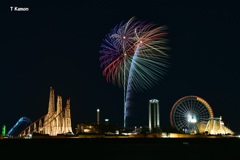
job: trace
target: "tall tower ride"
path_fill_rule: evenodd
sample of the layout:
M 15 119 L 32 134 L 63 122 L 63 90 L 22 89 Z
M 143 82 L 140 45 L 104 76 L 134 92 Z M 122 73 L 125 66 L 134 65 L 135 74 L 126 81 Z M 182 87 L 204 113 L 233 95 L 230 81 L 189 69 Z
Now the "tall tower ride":
M 153 99 L 149 100 L 149 129 L 151 133 L 153 130 L 154 128 L 155 130 L 160 128 L 160 121 L 159 106 L 159 101 L 156 99 Z M 152 121 L 152 115 L 153 117 L 153 124 Z M 153 114 L 152 112 L 153 109 Z

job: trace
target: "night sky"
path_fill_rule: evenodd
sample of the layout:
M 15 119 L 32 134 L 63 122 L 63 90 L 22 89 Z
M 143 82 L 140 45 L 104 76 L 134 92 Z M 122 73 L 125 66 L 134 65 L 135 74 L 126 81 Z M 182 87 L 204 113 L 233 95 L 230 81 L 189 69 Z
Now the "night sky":
M 215 118 L 221 116 L 225 125 L 235 132 L 239 132 L 240 116 L 240 85 L 239 62 L 240 12 L 236 3 L 199 3 L 195 2 L 189 3 L 179 2 L 175 3 L 162 0 L 104 1 L 91 0 L 78 2 L 59 1 L 39 2 L 26 0 L 18 1 L 10 0 L 8 4 L 1 5 L 0 53 L 0 69 L 1 73 L 0 86 L 0 125 L 6 124 L 8 131 L 22 117 L 27 117 L 33 122 L 47 113 L 50 87 L 54 89 L 56 95 L 62 95 L 64 105 L 67 99 L 71 98 L 71 113 L 73 132 L 78 123 L 96 123 L 96 109 L 100 108 L 100 121 L 103 122 L 105 118 L 109 119 L 111 124 L 123 126 L 123 89 L 107 82 L 100 67 L 99 54 L 103 40 L 113 27 L 123 21 L 127 21 L 134 16 L 138 19 L 146 20 L 167 26 L 169 54 L 169 68 L 158 85 L 144 92 L 135 93 L 132 100 L 133 108 L 131 123 L 136 126 L 148 126 L 148 100 L 155 98 L 159 100 L 160 110 L 160 126 L 170 126 L 170 111 L 177 100 L 188 95 L 196 95 L 207 101 L 213 110 Z M 10 10 L 10 6 L 27 7 L 30 11 L 20 12 Z

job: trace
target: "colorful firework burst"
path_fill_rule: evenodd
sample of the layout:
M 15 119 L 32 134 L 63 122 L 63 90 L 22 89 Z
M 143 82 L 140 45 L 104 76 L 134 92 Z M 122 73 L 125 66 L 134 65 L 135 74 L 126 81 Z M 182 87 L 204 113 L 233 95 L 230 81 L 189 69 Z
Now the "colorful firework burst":
M 165 72 L 168 66 L 167 59 L 169 57 L 165 52 L 168 48 L 166 44 L 167 40 L 165 38 L 167 34 L 165 31 L 166 27 L 164 26 L 157 26 L 156 24 L 145 21 L 136 20 L 133 16 L 130 20 L 125 23 L 123 22 L 117 25 L 107 34 L 103 44 L 101 46 L 100 55 L 100 65 L 103 70 L 103 74 L 106 78 L 107 82 L 112 82 L 112 83 L 124 88 L 124 100 L 126 100 L 125 95 L 126 95 L 125 91 L 127 86 L 130 93 L 129 88 L 131 88 L 131 91 L 139 91 L 146 90 L 152 87 L 157 84 L 159 80 Z

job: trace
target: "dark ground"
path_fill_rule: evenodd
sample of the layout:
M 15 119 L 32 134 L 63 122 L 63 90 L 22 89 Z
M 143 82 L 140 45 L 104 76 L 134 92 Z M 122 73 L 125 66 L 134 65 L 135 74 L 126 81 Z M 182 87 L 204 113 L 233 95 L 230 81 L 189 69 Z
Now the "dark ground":
M 90 159 L 98 159 L 130 160 L 141 159 L 145 160 L 152 159 L 201 159 L 222 159 L 237 158 L 240 152 L 239 150 L 240 146 L 240 139 L 236 138 L 145 138 L 104 138 L 77 138 L 56 139 L 0 139 L 1 153 L 8 153 L 11 157 L 19 156 L 18 159 L 26 158 L 42 158 L 46 159 L 55 158 L 61 158 Z

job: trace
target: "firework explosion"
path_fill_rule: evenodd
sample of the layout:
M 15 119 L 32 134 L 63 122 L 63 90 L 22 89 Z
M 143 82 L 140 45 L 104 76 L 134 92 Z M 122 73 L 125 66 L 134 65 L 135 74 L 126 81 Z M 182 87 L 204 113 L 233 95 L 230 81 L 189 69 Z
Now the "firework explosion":
M 106 77 L 107 82 L 110 82 L 124 88 L 124 128 L 126 125 L 127 110 L 126 99 L 126 94 L 128 97 L 131 91 L 141 91 L 146 90 L 152 87 L 157 84 L 159 80 L 165 72 L 168 66 L 167 59 L 169 57 L 165 52 L 168 48 L 166 45 L 167 39 L 166 41 L 165 37 L 167 33 L 165 32 L 166 26 L 157 26 L 151 22 L 136 20 L 134 16 L 128 21 L 126 23 L 122 22 L 118 25 L 117 25 L 108 33 L 103 41 L 104 42 L 101 46 L 103 50 L 100 50 L 100 65 L 103 70 L 103 76 Z

